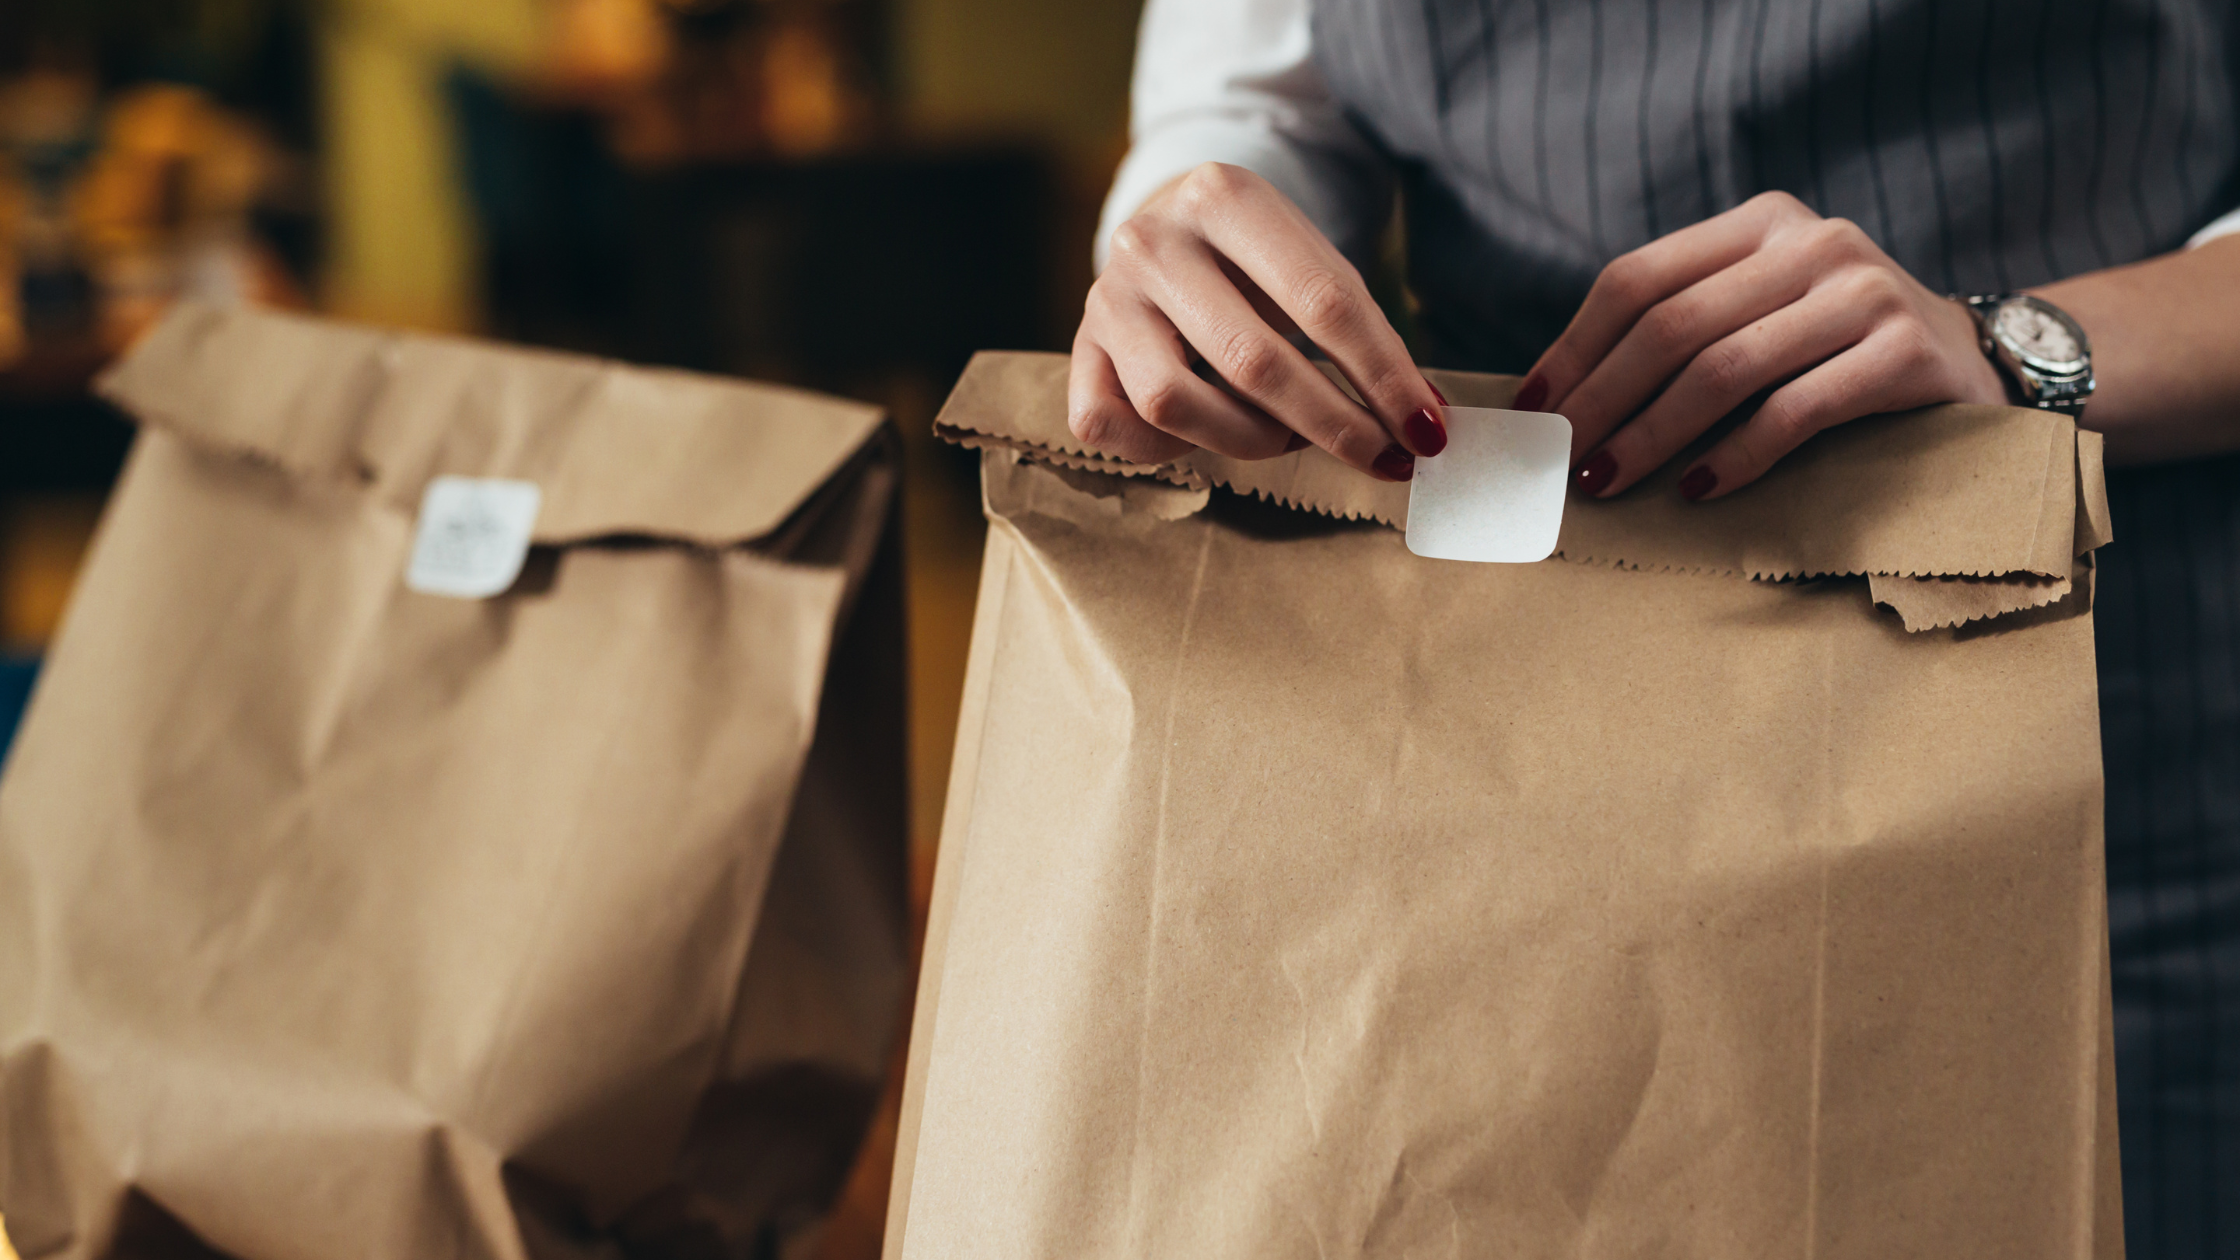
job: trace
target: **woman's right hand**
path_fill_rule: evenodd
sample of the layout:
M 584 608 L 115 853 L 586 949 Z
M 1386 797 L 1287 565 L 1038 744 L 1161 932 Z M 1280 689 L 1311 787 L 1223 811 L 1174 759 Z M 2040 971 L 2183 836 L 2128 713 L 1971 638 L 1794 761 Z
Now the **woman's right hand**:
M 1197 447 L 1238 458 L 1265 459 L 1313 442 L 1353 467 L 1394 482 L 1411 478 L 1415 456 L 1435 456 L 1447 443 L 1442 400 L 1421 373 L 1353 267 L 1294 204 L 1265 180 L 1239 167 L 1208 162 L 1167 185 L 1115 231 L 1108 265 L 1092 288 L 1072 352 L 1068 418 L 1073 435 L 1093 449 L 1138 463 L 1166 463 Z M 1331 359 L 1369 406 L 1354 402 L 1293 344 L 1300 332 Z

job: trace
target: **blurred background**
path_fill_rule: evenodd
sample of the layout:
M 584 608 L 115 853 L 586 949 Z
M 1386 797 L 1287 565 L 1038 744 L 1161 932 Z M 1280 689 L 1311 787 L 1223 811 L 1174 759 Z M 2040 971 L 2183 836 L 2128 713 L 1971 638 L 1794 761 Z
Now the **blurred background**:
M 466 333 L 819 388 L 884 404 L 907 436 L 915 843 L 923 906 L 963 671 L 982 532 L 973 460 L 930 440 L 930 419 L 972 350 L 1065 347 L 1090 280 L 1089 242 L 1099 201 L 1125 145 L 1126 87 L 1140 0 L 9 0 L 0 7 L 0 747 L 3 751 L 132 434 L 128 424 L 89 395 L 89 380 L 177 297 L 256 302 L 403 327 Z M 877 1255 L 893 1136 L 891 1100 L 822 1245 L 831 1259 Z

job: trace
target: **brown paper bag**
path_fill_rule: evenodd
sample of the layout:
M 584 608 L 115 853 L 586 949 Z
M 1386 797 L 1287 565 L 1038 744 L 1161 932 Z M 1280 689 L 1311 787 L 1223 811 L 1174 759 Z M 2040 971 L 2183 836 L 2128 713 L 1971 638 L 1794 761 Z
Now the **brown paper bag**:
M 1614 502 L 1570 505 L 1557 560 L 1515 567 L 1420 560 L 1402 546 L 1407 488 L 1359 477 L 1316 450 L 1257 465 L 1201 455 L 1152 469 L 1095 457 L 1066 434 L 1063 359 L 983 355 L 940 417 L 947 435 L 983 448 L 989 539 L 913 1041 L 888 1255 L 932 1257 L 2105 1257 L 2119 1256 L 2089 552 L 2108 537 L 2095 438 L 2044 412 L 1957 407 L 1845 425 L 1730 500 L 1684 504 L 1667 475 Z M 1504 406 L 1513 381 L 1435 373 L 1457 404 Z
M 104 384 L 144 424 L 0 788 L 0 1208 L 24 1256 L 424 1257 L 760 1256 L 799 1254 L 848 1166 L 873 1102 L 906 984 L 905 825 L 893 432 L 870 407 L 771 388 L 262 314 L 186 308 L 160 327 Z M 529 561 L 512 588 L 488 600 L 421 594 L 403 583 L 425 485 L 439 474 L 524 479 L 543 488 Z

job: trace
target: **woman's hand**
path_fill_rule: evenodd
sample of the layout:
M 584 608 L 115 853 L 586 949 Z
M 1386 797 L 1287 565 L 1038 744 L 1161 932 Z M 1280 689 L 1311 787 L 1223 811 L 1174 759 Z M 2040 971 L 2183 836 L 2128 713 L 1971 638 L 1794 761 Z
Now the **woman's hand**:
M 1072 354 L 1068 420 L 1075 437 L 1095 449 L 1140 463 L 1164 463 L 1198 447 L 1242 459 L 1267 458 L 1313 442 L 1354 467 L 1396 482 L 1412 477 L 1414 457 L 1435 455 L 1447 444 L 1440 397 L 1423 377 L 1355 270 L 1296 206 L 1263 179 L 1238 167 L 1207 163 L 1162 189 L 1115 232 L 1109 264 L 1091 290 Z M 1290 339 L 1300 332 L 1331 359 L 1369 406 L 1357 404 L 1315 367 Z
M 1981 351 L 1975 321 L 1963 307 L 1916 282 L 1850 221 L 1821 218 L 1792 196 L 1775 192 L 1653 242 L 1609 264 L 1563 336 L 1545 353 L 1519 393 L 1518 408 L 1560 411 L 1575 425 L 1573 456 L 1579 490 L 1598 497 L 1618 493 L 1660 466 L 1752 396 L 1773 390 L 1760 409 L 1683 475 L 1678 490 L 1687 499 L 1715 498 L 1748 484 L 1815 432 L 1862 416 L 1945 402 L 2006 402 L 2003 378 Z

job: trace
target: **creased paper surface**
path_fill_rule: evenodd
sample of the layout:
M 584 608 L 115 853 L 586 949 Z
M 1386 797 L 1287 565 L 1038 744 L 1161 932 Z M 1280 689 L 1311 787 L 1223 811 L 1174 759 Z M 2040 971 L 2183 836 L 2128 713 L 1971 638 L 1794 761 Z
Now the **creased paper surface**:
M 1909 632 L 1856 578 L 1751 582 L 1705 556 L 1913 554 L 1923 567 L 2068 562 L 2081 538 L 2076 444 L 2026 418 L 1954 416 L 1921 450 L 1968 450 L 2000 474 L 1982 483 L 1837 452 L 1811 473 L 1913 487 L 1933 530 L 1867 496 L 1816 504 L 1772 486 L 1767 500 L 1873 518 L 1829 517 L 1785 543 L 1758 517 L 1672 540 L 1635 535 L 1656 517 L 1612 513 L 1603 537 L 1642 563 L 1449 566 L 1410 557 L 1393 530 L 1338 520 L 1355 500 L 1324 496 L 1322 517 L 1218 492 L 1190 516 L 1062 507 L 1152 474 L 1060 474 L 1023 442 L 982 458 L 992 526 L 912 1055 L 890 1257 L 1950 1256 L 2116 1260 L 2120 1252 L 2107 1013 L 2100 779 L 2088 579 L 2044 607 L 1955 630 Z M 1045 385 L 968 379 L 977 410 L 944 418 L 955 433 L 1001 433 L 995 413 L 1048 414 Z M 1960 501 L 1969 486 L 2031 511 L 2024 527 Z M 2060 489 L 2058 546 L 2039 546 Z
M 848 404 L 767 415 L 754 392 L 672 374 L 629 378 L 637 410 L 612 407 L 617 367 L 446 341 L 426 349 L 457 390 L 391 364 L 366 392 L 386 335 L 306 320 L 185 309 L 111 379 L 116 396 L 158 415 L 134 448 L 0 786 L 0 1212 L 27 1257 L 218 1255 L 254 1260 L 585 1257 L 661 1253 L 745 1258 L 812 1225 L 845 1174 L 879 1083 L 907 969 L 899 586 L 890 509 L 897 472 L 892 434 Z M 420 594 L 404 585 L 419 487 L 436 474 L 547 476 L 546 511 L 628 537 L 615 545 L 545 546 L 507 592 L 475 601 Z M 633 425 L 656 447 L 725 418 L 773 438 L 768 479 L 740 471 L 738 504 L 650 501 L 645 468 L 533 458 L 528 451 L 626 450 Z M 706 447 L 710 459 L 739 460 L 756 448 L 737 434 Z M 350 454 L 411 448 L 404 466 Z M 754 547 L 699 544 L 747 530 Z M 674 423 L 653 421 L 673 383 Z

